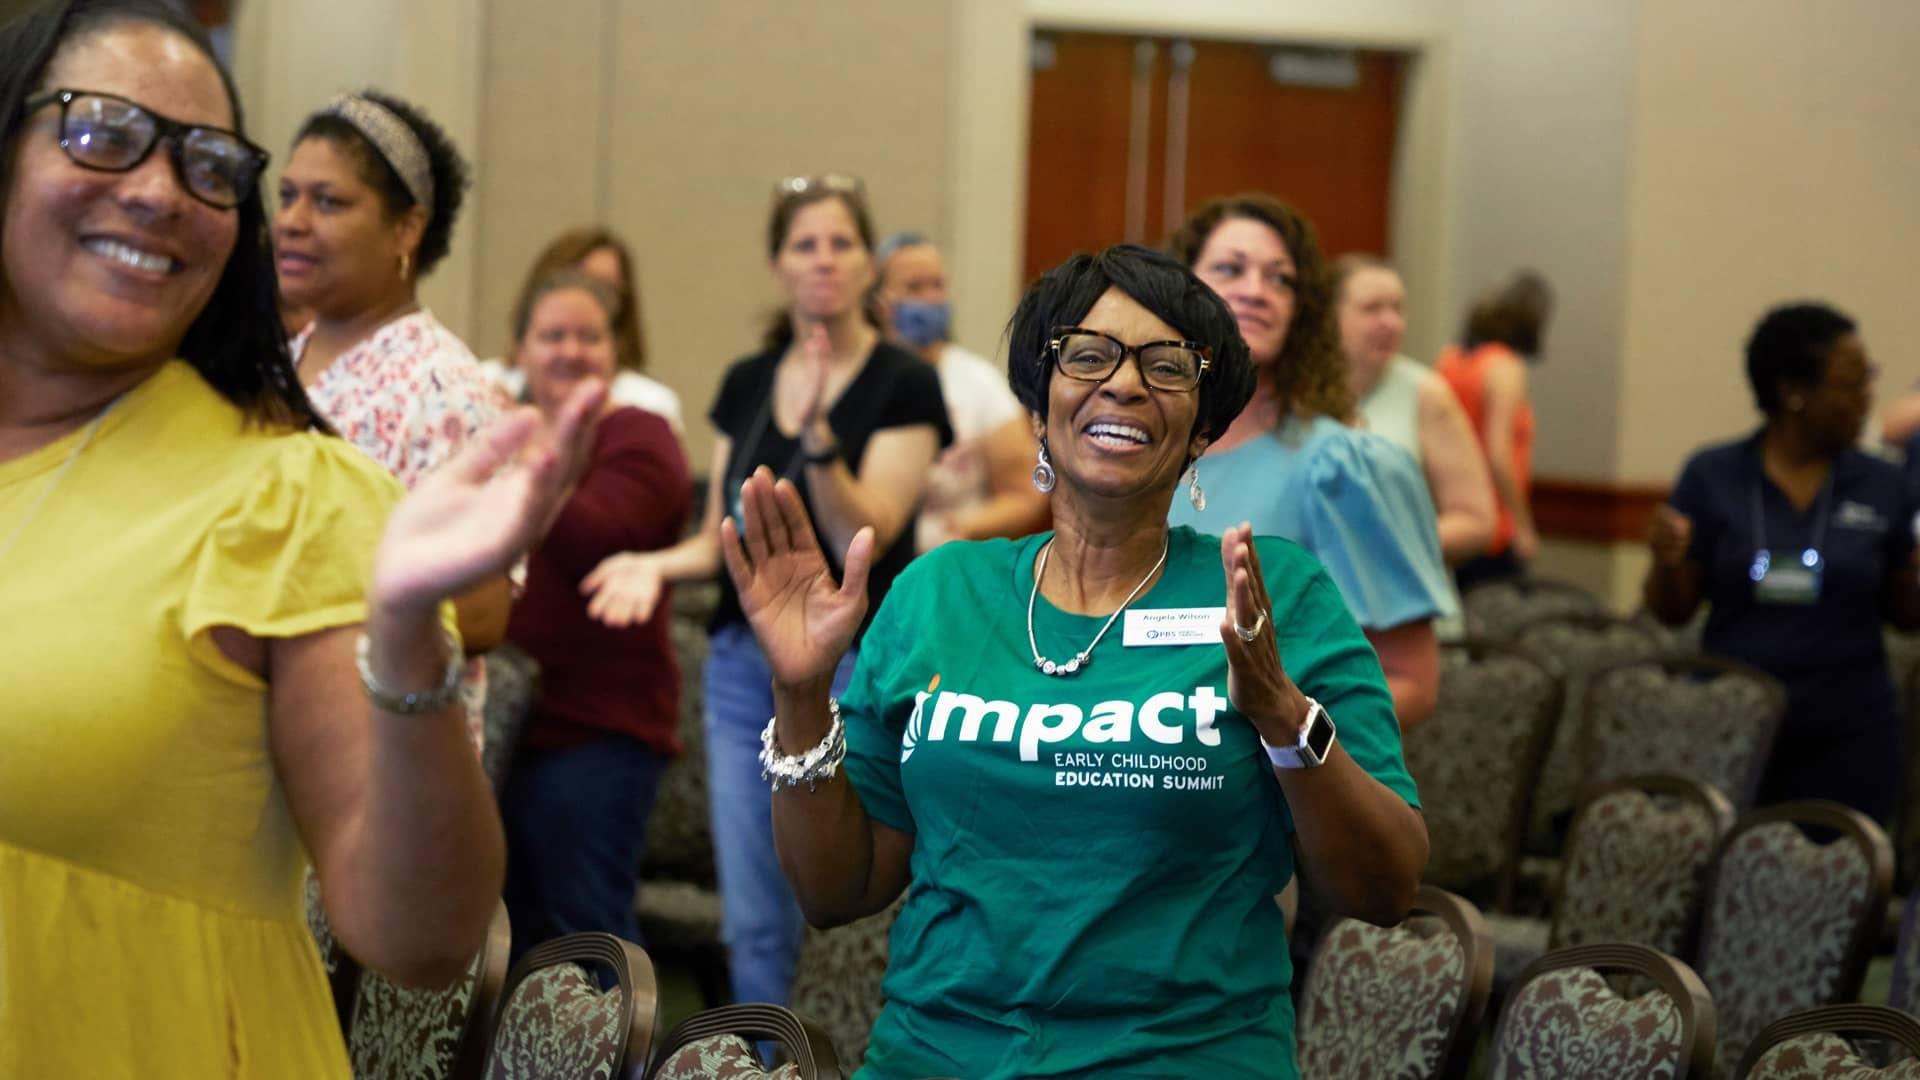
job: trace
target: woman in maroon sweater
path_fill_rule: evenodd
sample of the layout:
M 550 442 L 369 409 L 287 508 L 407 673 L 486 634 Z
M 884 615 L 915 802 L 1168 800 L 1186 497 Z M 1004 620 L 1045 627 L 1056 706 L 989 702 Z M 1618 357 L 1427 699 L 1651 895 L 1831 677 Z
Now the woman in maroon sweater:
M 633 902 L 646 824 L 661 772 L 679 748 L 676 730 L 680 676 L 671 653 L 665 602 L 645 622 L 616 630 L 589 617 L 579 583 L 600 561 L 616 552 L 666 548 L 682 534 L 691 504 L 689 472 L 680 445 L 666 421 L 653 413 L 609 403 L 596 425 L 591 460 L 542 541 L 528 558 L 525 588 L 513 611 L 506 637 L 540 662 L 542 678 L 524 743 L 515 759 L 501 798 L 509 861 L 506 891 L 516 955 L 547 939 L 579 931 L 605 931 L 638 942 Z M 617 360 L 610 315 L 617 303 L 603 285 L 577 272 L 566 270 L 530 284 L 515 310 L 515 347 L 533 402 L 544 414 L 558 409 L 572 388 L 589 378 L 611 381 Z

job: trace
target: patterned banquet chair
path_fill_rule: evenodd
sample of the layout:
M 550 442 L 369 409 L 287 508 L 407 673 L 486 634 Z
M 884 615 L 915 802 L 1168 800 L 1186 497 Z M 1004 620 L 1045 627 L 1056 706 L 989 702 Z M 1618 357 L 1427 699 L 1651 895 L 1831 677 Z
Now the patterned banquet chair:
M 606 933 L 579 933 L 546 942 L 525 953 L 509 974 L 488 1044 L 483 1076 L 488 1080 L 639 1080 L 645 1073 L 657 1005 L 657 988 L 652 964 L 637 946 Z
M 1663 647 L 1662 640 L 1643 625 L 1602 613 L 1550 615 L 1525 624 L 1516 636 L 1515 646 L 1556 672 L 1562 680 L 1563 693 L 1560 716 L 1535 785 L 1522 850 L 1541 855 L 1557 855 L 1561 846 L 1558 830 L 1564 826 L 1585 787 L 1585 769 L 1580 754 L 1584 741 L 1586 686 L 1591 674 L 1625 661 L 1655 657 Z
M 1564 614 L 1605 612 L 1605 604 L 1596 594 L 1578 585 L 1544 578 L 1512 577 L 1484 582 L 1466 590 L 1461 599 L 1467 636 L 1510 643 L 1526 623 L 1543 617 Z
M 1920 904 L 1909 898 L 1904 907 L 1893 956 L 1893 966 L 1888 1005 L 1920 1019 Z
M 641 935 L 652 957 L 692 972 L 707 1008 L 727 1001 L 725 953 L 721 938 L 721 911 L 711 830 L 705 747 L 703 674 L 708 648 L 707 621 L 719 597 L 718 586 L 711 583 L 682 583 L 673 587 L 669 634 L 682 681 L 678 730 L 684 750 L 664 771 L 649 822 L 635 904 Z
M 829 930 L 807 929 L 789 998 L 794 1011 L 821 1025 L 831 1038 L 842 1064 L 851 1072 L 861 1067 L 874 1023 L 885 1000 L 880 988 L 889 958 L 890 931 L 906 899 L 905 892 L 886 909 L 869 917 Z
M 1756 669 L 1730 661 L 1696 654 L 1626 662 L 1592 674 L 1586 686 L 1585 750 L 1581 755 L 1589 784 L 1604 784 L 1624 777 L 1654 773 L 1670 773 L 1692 778 L 1725 794 L 1739 814 L 1752 808 L 1778 728 L 1786 711 L 1786 694 L 1778 680 Z
M 348 1033 L 348 1050 L 356 1080 L 475 1080 L 482 1075 L 489 1025 L 507 974 L 510 937 L 508 915 L 504 904 L 497 905 L 486 943 L 458 982 L 439 991 L 404 988 L 371 971 L 361 970 Z
M 503 642 L 483 656 L 487 677 L 487 691 L 483 709 L 484 740 L 482 756 L 483 768 L 496 793 L 501 792 L 529 720 L 539 683 L 539 662 L 511 643 Z
M 1428 720 L 1402 737 L 1407 767 L 1418 784 L 1430 842 L 1430 854 L 1424 877 L 1430 883 L 1471 896 L 1481 903 L 1504 908 L 1511 895 L 1515 858 L 1535 772 L 1560 706 L 1559 682 L 1545 666 L 1506 645 L 1473 640 L 1441 645 L 1440 682 L 1435 708 Z
M 1920 1080 L 1920 1020 L 1897 1010 L 1868 1005 L 1850 1004 L 1812 1009 L 1778 1019 L 1762 1030 L 1745 1052 L 1734 1075 L 1745 1080 Z M 1876 1063 L 1876 1045 L 1896 1045 L 1898 1061 L 1883 1068 Z
M 1732 1076 L 1735 1062 L 1764 1026 L 1783 1016 L 1820 1005 L 1848 1002 L 1857 996 L 1885 909 L 1892 871 L 1890 844 L 1878 826 L 1863 815 L 1837 803 L 1809 800 L 1764 809 L 1743 817 L 1722 841 L 1712 863 L 1702 924 L 1698 967 L 1715 1000 L 1719 1016 L 1716 1076 Z M 1836 835 L 1818 844 L 1803 832 L 1807 827 Z
M 1431 886 L 1422 886 L 1407 918 L 1398 927 L 1382 928 L 1351 919 L 1338 920 L 1324 933 L 1307 975 L 1298 1023 L 1297 1056 L 1302 1076 L 1335 1080 L 1451 1080 L 1465 1075 L 1485 1010 L 1491 983 L 1491 950 L 1478 912 L 1467 901 Z
M 316 872 L 310 864 L 306 870 L 303 885 L 304 910 L 310 934 L 314 940 L 325 970 L 341 1031 L 350 1036 L 353 1002 L 358 989 L 360 967 L 334 936 L 326 915 Z
M 832 1043 L 821 1029 L 789 1009 L 769 1004 L 739 1004 L 703 1011 L 681 1022 L 665 1037 L 655 1060 L 646 1073 L 646 1080 L 838 1080 L 846 1076 Z M 768 1040 L 777 1043 L 786 1062 L 769 1072 L 761 1063 L 750 1040 Z
M 1488 927 L 1496 946 L 1496 987 L 1509 987 L 1522 969 L 1545 951 L 1609 942 L 1632 942 L 1673 956 L 1689 955 L 1708 866 L 1718 844 L 1736 819 L 1728 798 L 1708 786 L 1677 776 L 1646 776 L 1619 781 L 1600 791 L 1576 812 L 1549 921 L 1521 916 L 1489 916 Z
M 1491 1080 L 1560 1080 L 1573 1077 L 1613 1080 L 1695 1080 L 1708 1074 L 1715 1043 L 1715 1007 L 1703 983 L 1689 967 L 1668 955 L 1637 945 L 1614 943 L 1578 947 L 1546 954 L 1521 973 L 1498 1022 L 1491 1051 Z M 1637 996 L 1622 996 L 1616 988 L 1622 981 L 1652 984 Z M 1608 974 L 1638 976 L 1624 981 Z

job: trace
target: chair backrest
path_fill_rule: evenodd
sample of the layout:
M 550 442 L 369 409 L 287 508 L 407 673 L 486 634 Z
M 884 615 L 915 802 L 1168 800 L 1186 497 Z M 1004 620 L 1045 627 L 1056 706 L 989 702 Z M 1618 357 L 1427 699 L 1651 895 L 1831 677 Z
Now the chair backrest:
M 487 690 L 483 711 L 484 742 L 482 756 L 483 768 L 496 793 L 502 790 L 527 726 L 538 690 L 540 671 L 538 662 L 516 646 L 503 642 L 483 656 L 487 679 Z
M 1903 894 L 1912 892 L 1920 877 L 1920 753 L 1906 753 L 1902 772 L 1905 792 L 1895 824 L 1896 864 L 1895 890 Z M 1920 651 L 1920 635 L 1897 635 L 1888 633 L 1889 659 L 1899 694 L 1905 747 L 1920 747 L 1920 658 L 1913 655 Z
M 1559 681 L 1541 664 L 1506 645 L 1470 640 L 1441 646 L 1439 687 L 1434 710 L 1425 722 L 1402 736 L 1406 765 L 1420 787 L 1431 849 L 1424 877 L 1434 884 L 1480 897 L 1482 902 L 1505 907 L 1512 892 L 1516 854 L 1533 780 L 1550 731 L 1559 711 Z
M 1700 978 L 1686 964 L 1655 950 L 1622 942 L 1563 949 L 1540 957 L 1523 970 L 1510 991 L 1494 1035 L 1489 1076 L 1494 1080 L 1517 1080 L 1521 1078 L 1604 1077 L 1608 1080 L 1689 1080 L 1707 1075 L 1715 1044 L 1715 1006 Z M 1638 975 L 1653 985 L 1635 997 L 1622 997 L 1608 973 Z
M 339 942 L 332 932 L 325 910 L 316 871 L 310 864 L 306 869 L 303 887 L 304 910 L 309 930 L 325 969 L 338 1021 L 344 1037 L 350 1035 L 354 1000 L 358 987 L 360 967 Z
M 785 1007 L 767 1004 L 737 1004 L 699 1012 L 675 1026 L 664 1039 L 646 1074 L 646 1080 L 754 1080 L 765 1077 L 796 1080 L 841 1080 L 847 1075 L 828 1036 L 817 1026 Z M 776 1041 L 785 1053 L 787 1063 L 770 1072 L 762 1067 L 749 1040 Z
M 1894 951 L 1892 975 L 1888 1005 L 1911 1015 L 1920 1016 L 1920 903 L 1911 894 L 1905 904 Z
M 1739 1055 L 1765 1025 L 1792 1012 L 1854 999 L 1884 916 L 1891 876 L 1891 849 L 1883 831 L 1867 817 L 1837 803 L 1809 800 L 1764 809 L 1742 817 L 1724 839 L 1713 857 L 1702 924 L 1698 967 L 1716 1002 L 1720 1029 L 1715 1067 L 1719 1076 L 1730 1076 Z M 1805 834 L 1805 827 L 1836 835 L 1819 844 Z
M 1788 700 L 1779 680 L 1755 668 L 1722 659 L 1689 655 L 1630 661 L 1596 672 L 1587 680 L 1583 762 L 1590 783 L 1603 784 L 1631 775 L 1670 773 L 1693 778 L 1724 793 L 1739 813 L 1752 808 Z
M 508 976 L 489 1040 L 484 1071 L 485 1080 L 638 1080 L 644 1073 L 651 1045 L 657 1000 L 657 987 L 651 962 L 637 946 L 606 933 L 579 933 L 546 942 L 523 955 Z M 603 990 L 603 978 L 612 984 Z
M 663 772 L 649 819 L 641 870 L 644 879 L 689 882 L 711 890 L 717 881 L 710 820 L 705 745 L 703 672 L 709 647 L 706 621 L 718 599 L 718 586 L 707 583 L 684 583 L 674 586 L 668 634 L 682 677 L 678 731 L 684 750 Z
M 1482 583 L 1466 590 L 1461 599 L 1467 634 L 1472 637 L 1511 642 L 1524 623 L 1548 615 L 1605 611 L 1605 603 L 1593 592 L 1574 584 L 1542 578 L 1505 578 Z
M 1920 1072 L 1920 1021 L 1897 1010 L 1870 1005 L 1846 1004 L 1812 1009 L 1787 1016 L 1768 1024 L 1744 1051 L 1734 1076 L 1747 1080 L 1917 1080 Z M 1892 1043 L 1904 1050 L 1904 1059 L 1881 1069 L 1871 1053 L 1848 1035 L 1883 1044 Z
M 1550 615 L 1525 623 L 1514 640 L 1515 646 L 1560 675 L 1563 691 L 1560 715 L 1534 789 L 1530 819 L 1523 847 L 1526 851 L 1547 854 L 1558 852 L 1558 829 L 1585 791 L 1585 768 L 1580 758 L 1585 720 L 1585 690 L 1591 674 L 1625 661 L 1655 657 L 1665 643 L 1646 625 L 1599 612 Z
M 828 931 L 808 929 L 798 958 L 789 1000 L 794 1011 L 820 1024 L 828 1033 L 842 1063 L 852 1072 L 862 1065 L 872 1029 L 885 1000 L 880 987 L 888 965 L 890 932 L 906 897 L 904 893 L 880 913 Z
M 448 1080 L 476 1080 L 481 1076 L 489 1028 L 508 969 L 510 933 L 506 906 L 497 905 L 487 940 L 459 981 L 441 990 L 421 990 L 402 987 L 367 969 L 361 972 L 349 1030 L 349 1054 L 355 1077 L 444 1077 Z
M 1569 836 L 1548 942 L 1549 950 L 1613 941 L 1636 943 L 1675 956 L 1688 954 L 1709 863 L 1717 845 L 1736 819 L 1727 797 L 1689 778 L 1657 775 L 1623 780 L 1601 790 L 1578 810 Z
M 1308 971 L 1297 1027 L 1297 1058 L 1302 1076 L 1320 1078 L 1444 1080 L 1465 1075 L 1493 982 L 1493 949 L 1478 911 L 1459 897 L 1430 886 L 1420 888 L 1409 915 L 1398 927 L 1384 928 L 1350 919 L 1337 920 L 1323 935 Z

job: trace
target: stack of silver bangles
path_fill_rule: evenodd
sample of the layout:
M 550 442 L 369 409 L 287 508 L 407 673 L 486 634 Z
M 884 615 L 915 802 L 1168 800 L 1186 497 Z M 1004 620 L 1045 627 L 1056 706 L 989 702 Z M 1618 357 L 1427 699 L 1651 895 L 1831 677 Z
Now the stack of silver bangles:
M 837 699 L 829 698 L 827 702 L 832 722 L 822 742 L 800 755 L 783 754 L 777 749 L 776 736 L 777 718 L 770 718 L 761 736 L 762 748 L 759 759 L 762 767 L 761 778 L 770 782 L 773 791 L 805 785 L 810 792 L 817 790 L 817 783 L 834 778 L 846 752 L 843 724 Z

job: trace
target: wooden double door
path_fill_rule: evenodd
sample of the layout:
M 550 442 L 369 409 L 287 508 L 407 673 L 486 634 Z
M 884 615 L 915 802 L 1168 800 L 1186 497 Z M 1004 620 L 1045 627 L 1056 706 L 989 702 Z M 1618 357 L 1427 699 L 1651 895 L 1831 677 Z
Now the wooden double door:
M 1328 255 L 1360 250 L 1389 256 L 1389 207 L 1406 56 L 1389 52 L 1291 49 L 1259 44 L 1040 30 L 1034 35 L 1024 272 L 1027 281 L 1072 254 L 1126 241 L 1161 246 L 1190 210 L 1209 198 L 1257 190 L 1276 195 L 1312 217 Z

